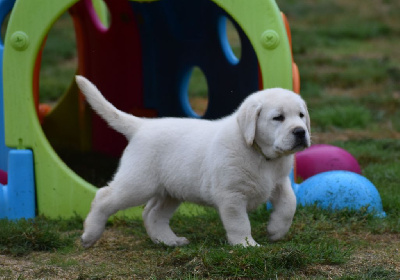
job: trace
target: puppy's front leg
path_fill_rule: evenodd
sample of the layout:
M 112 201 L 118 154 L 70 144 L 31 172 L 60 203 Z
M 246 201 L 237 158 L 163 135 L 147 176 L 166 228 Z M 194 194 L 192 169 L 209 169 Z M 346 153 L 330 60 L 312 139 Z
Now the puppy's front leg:
M 296 210 L 296 198 L 292 188 L 289 178 L 286 178 L 284 182 L 280 185 L 277 185 L 274 190 L 270 200 L 273 206 L 273 211 L 270 217 L 270 220 L 267 229 L 271 241 L 275 241 L 281 239 L 288 231 L 292 223 L 293 218 Z
M 247 207 L 245 199 L 225 199 L 222 204 L 219 205 L 219 213 L 225 229 L 226 231 L 228 240 L 231 245 L 241 245 L 245 247 L 250 246 L 260 246 L 253 238 L 251 234 L 251 227 L 247 212 Z

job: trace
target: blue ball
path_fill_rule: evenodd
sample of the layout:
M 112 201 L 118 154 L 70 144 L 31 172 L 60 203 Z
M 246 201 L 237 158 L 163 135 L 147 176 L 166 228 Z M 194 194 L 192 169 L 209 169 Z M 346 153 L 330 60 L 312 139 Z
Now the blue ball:
M 376 188 L 367 178 L 355 173 L 347 171 L 331 171 L 318 174 L 308 179 L 295 187 L 297 203 L 304 206 L 309 205 L 316 205 L 321 208 L 335 210 L 347 209 L 358 210 L 365 209 L 369 212 L 374 213 L 378 216 L 385 217 L 386 215 L 383 210 L 381 198 Z

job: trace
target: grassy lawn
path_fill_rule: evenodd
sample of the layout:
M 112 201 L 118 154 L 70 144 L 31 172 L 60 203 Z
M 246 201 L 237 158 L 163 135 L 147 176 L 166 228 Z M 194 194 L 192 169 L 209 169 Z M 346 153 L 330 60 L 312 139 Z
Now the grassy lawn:
M 109 223 L 106 231 L 99 243 L 93 248 L 85 250 L 80 247 L 79 238 L 82 231 L 82 219 L 78 217 L 70 220 L 49 220 L 44 217 L 16 223 L 0 220 L 0 278 L 13 279 L 116 279 L 120 278 L 141 279 L 400 279 L 400 47 L 400 2 L 396 1 L 292 0 L 277 0 L 278 5 L 287 16 L 291 25 L 294 57 L 300 69 L 303 97 L 307 102 L 310 110 L 314 143 L 328 143 L 344 148 L 357 158 L 363 173 L 379 190 L 387 217 L 382 220 L 366 213 L 350 211 L 329 212 L 312 207 L 299 207 L 290 231 L 282 241 L 270 244 L 266 235 L 266 226 L 270 213 L 263 207 L 250 214 L 254 238 L 264 246 L 257 248 L 232 247 L 227 244 L 223 228 L 216 212 L 210 208 L 198 216 L 175 215 L 171 223 L 177 234 L 188 237 L 192 244 L 179 248 L 170 248 L 153 244 L 147 236 L 141 220 L 116 219 Z M 71 80 L 76 68 L 75 46 L 70 32 L 65 31 L 73 24 L 64 16 L 54 28 L 48 39 L 41 74 L 41 101 L 55 101 Z M 204 86 L 199 86 L 195 95 L 204 106 Z M 194 89 L 199 80 L 193 77 Z

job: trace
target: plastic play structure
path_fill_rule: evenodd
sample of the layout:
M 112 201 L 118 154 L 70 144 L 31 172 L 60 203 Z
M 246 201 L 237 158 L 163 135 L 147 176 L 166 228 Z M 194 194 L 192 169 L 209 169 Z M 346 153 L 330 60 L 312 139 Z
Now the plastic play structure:
M 5 133 L 5 143 L 1 143 L 0 168 L 8 173 L 8 183 L 0 188 L 0 218 L 33 217 L 35 213 L 51 217 L 86 216 L 97 188 L 73 172 L 59 157 L 56 149 L 69 149 L 79 151 L 92 151 L 115 156 L 120 155 L 126 143 L 123 137 L 110 129 L 100 118 L 89 109 L 73 82 L 55 107 L 48 113 L 41 113 L 39 101 L 38 85 L 41 52 L 46 36 L 54 22 L 67 11 L 74 21 L 78 58 L 78 73 L 89 78 L 116 107 L 138 116 L 159 117 L 163 116 L 217 118 L 231 113 L 247 95 L 261 88 L 283 87 L 299 93 L 300 85 L 298 69 L 292 58 L 290 30 L 286 19 L 273 0 L 232 1 L 228 0 L 104 0 L 111 18 L 109 26 L 103 24 L 101 12 L 105 8 L 94 8 L 102 5 L 102 0 L 16 0 L 0 0 L 0 21 L 12 9 L 2 56 L 4 71 L 3 75 L 5 128 L 0 127 L 0 133 Z M 206 76 L 209 100 L 207 109 L 203 116 L 195 114 L 188 101 L 188 83 L 194 67 L 199 67 Z M 237 30 L 241 44 L 241 58 L 235 57 L 227 39 L 226 28 L 227 20 L 231 21 Z M 142 209 L 138 207 L 123 212 L 122 215 L 139 216 Z M 294 190 L 306 187 L 306 179 L 300 186 L 293 182 Z M 315 160 L 307 159 L 307 166 L 317 165 Z M 183 211 L 190 211 L 190 205 L 183 205 Z M 377 207 L 382 204 L 378 193 Z M 314 170 L 310 180 L 318 176 Z M 323 184 L 325 179 L 314 179 Z M 296 164 L 302 166 L 301 157 Z

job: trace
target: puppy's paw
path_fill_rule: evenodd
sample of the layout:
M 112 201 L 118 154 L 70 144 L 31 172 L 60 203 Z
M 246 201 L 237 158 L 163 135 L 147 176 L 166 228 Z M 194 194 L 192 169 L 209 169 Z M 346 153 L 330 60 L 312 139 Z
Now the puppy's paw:
M 90 248 L 92 246 L 96 243 L 97 239 L 89 238 L 87 236 L 83 235 L 81 237 L 81 243 L 82 247 L 84 247 L 86 249 Z
M 240 245 L 244 247 L 259 247 L 260 245 L 251 237 L 247 237 L 243 239 L 231 240 L 229 240 L 229 243 L 232 245 Z
M 285 234 L 277 233 L 273 234 L 269 233 L 269 240 L 273 242 L 278 241 L 283 238 Z
M 162 240 L 158 239 L 154 241 L 155 243 L 160 244 L 164 244 L 164 245 L 173 247 L 182 246 L 189 244 L 190 242 L 187 238 L 183 237 L 177 237 L 175 238 L 166 240 Z
M 239 244 L 242 245 L 244 247 L 259 247 L 262 246 L 255 241 L 254 240 L 250 241 L 249 242 L 246 238 L 246 241 Z
M 279 240 L 283 238 L 288 231 L 289 229 L 289 227 L 278 227 L 275 225 L 270 225 L 272 224 L 268 225 L 267 230 L 269 236 L 269 240 L 274 242 Z
M 189 244 L 190 242 L 187 238 L 183 237 L 179 237 L 175 240 L 174 245 L 170 245 L 173 246 L 183 246 Z

